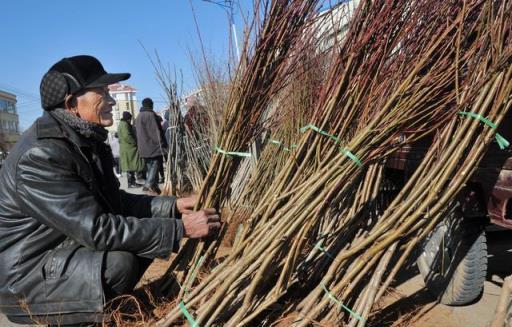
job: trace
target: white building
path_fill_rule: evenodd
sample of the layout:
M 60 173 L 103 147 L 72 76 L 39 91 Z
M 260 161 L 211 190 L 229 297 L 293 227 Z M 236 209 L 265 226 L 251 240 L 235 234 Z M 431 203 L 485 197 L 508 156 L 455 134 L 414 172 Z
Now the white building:
M 134 118 L 137 116 L 139 110 L 138 110 L 136 94 L 136 89 L 129 85 L 118 83 L 109 85 L 109 90 L 110 94 L 116 102 L 116 104 L 113 108 L 113 114 L 114 122 L 113 126 L 109 127 L 108 130 L 113 131 L 117 131 L 119 122 L 122 117 L 122 112 L 127 111 L 131 113 Z
M 16 143 L 19 138 L 20 131 L 19 130 L 19 118 L 17 112 L 16 106 L 17 100 L 16 95 L 11 93 L 0 90 L 0 151 L 5 150 L 9 150 Z
M 340 43 L 343 39 L 349 27 L 349 24 L 359 4 L 360 0 L 347 0 L 331 8 L 321 12 L 315 20 L 314 27 L 317 36 L 321 41 L 318 48 L 323 51 L 330 49 L 336 42 Z

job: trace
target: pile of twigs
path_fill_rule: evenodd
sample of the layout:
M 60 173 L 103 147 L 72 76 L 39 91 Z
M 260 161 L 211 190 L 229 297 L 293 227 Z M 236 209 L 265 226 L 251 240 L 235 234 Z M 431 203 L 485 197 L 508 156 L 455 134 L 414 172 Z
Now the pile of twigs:
M 231 184 L 243 158 L 247 156 L 249 146 L 261 132 L 271 100 L 284 86 L 290 73 L 294 70 L 296 62 L 291 55 L 303 37 L 302 33 L 309 17 L 315 12 L 317 2 L 309 0 L 279 0 L 275 1 L 261 1 L 262 7 L 255 8 L 256 17 L 262 14 L 261 24 L 257 20 L 253 26 L 255 42 L 254 48 L 251 47 L 248 38 L 239 67 L 231 83 L 228 99 L 226 103 L 209 169 L 199 193 L 199 200 L 195 207 L 211 207 L 220 208 L 222 202 L 229 198 Z M 199 269 L 203 261 L 204 250 L 208 259 L 220 243 L 214 241 L 207 245 L 204 241 L 188 240 L 183 246 L 171 265 L 170 270 L 176 272 L 176 279 L 183 287 L 180 292 L 180 297 L 183 296 L 184 290 L 190 287 L 194 280 L 193 275 L 192 262 Z
M 178 85 L 178 75 L 175 69 L 172 75 L 170 69 L 166 68 L 157 52 L 155 52 L 155 59 L 152 58 L 145 48 L 144 49 L 154 69 L 155 75 L 159 83 L 167 98 L 168 104 L 168 126 L 162 136 L 169 139 L 167 146 L 167 152 L 165 183 L 163 190 L 163 195 L 175 195 L 192 192 L 192 186 L 187 171 L 187 166 L 195 167 L 201 167 L 193 161 L 189 163 L 187 149 L 191 149 L 191 145 L 187 136 L 185 126 L 181 112 L 181 104 Z
M 477 114 L 499 124 L 512 104 L 512 68 L 510 64 L 512 52 L 510 35 L 502 32 L 512 28 L 512 19 L 505 13 L 510 12 L 510 4 L 503 3 L 497 8 L 493 8 L 491 0 L 484 3 L 467 3 L 460 15 L 459 25 L 465 28 L 458 33 L 457 43 L 465 41 L 468 36 L 479 35 L 465 52 L 459 52 L 463 69 L 459 82 L 457 111 L 449 124 L 440 131 L 426 156 L 408 182 L 372 228 L 366 230 L 365 236 L 344 245 L 341 251 L 336 249 L 336 241 L 332 240 L 325 248 L 329 253 L 336 253 L 328 270 L 318 285 L 297 308 L 304 319 L 297 325 L 306 325 L 311 319 L 318 320 L 323 318 L 332 321 L 340 317 L 339 306 L 326 295 L 326 290 L 340 302 L 352 307 L 359 315 L 352 314 L 344 319 L 350 320 L 350 325 L 364 325 L 363 319 L 368 316 L 375 301 L 381 297 L 413 249 L 436 226 L 448 210 L 456 210 L 455 198 L 479 163 L 493 138 L 495 131 L 485 126 L 480 120 L 457 115 L 464 112 Z M 347 222 L 339 232 L 344 236 L 354 232 L 353 220 Z M 308 269 L 316 269 L 313 263 Z M 317 258 L 326 256 L 318 253 Z M 456 269 L 452 266 L 445 269 Z
M 186 148 L 189 164 L 187 167 L 188 177 L 193 186 L 194 191 L 199 192 L 201 189 L 203 181 L 208 171 L 212 154 L 215 149 L 221 123 L 222 113 L 228 98 L 228 93 L 229 77 L 221 73 L 214 63 L 206 63 L 200 65 L 193 59 L 198 81 L 200 87 L 194 94 L 190 94 L 186 100 L 186 109 L 185 124 L 188 140 L 190 146 Z
M 510 106 L 512 89 L 510 4 L 504 2 L 495 7 L 495 1 L 440 2 L 433 0 L 409 1 L 362 1 L 315 105 L 314 116 L 264 196 L 259 197 L 250 219 L 230 254 L 198 284 L 194 284 L 194 275 L 187 278 L 185 287 L 190 290 L 181 306 L 169 312 L 159 325 L 168 325 L 178 320 L 184 311 L 195 316 L 195 323 L 206 326 L 217 324 L 241 325 L 274 320 L 284 314 L 296 315 L 295 324 L 304 325 L 316 321 L 364 325 L 376 300 L 382 295 L 416 244 L 426 236 L 439 221 L 482 157 L 495 132 L 476 119 L 458 114 L 463 111 L 486 117 L 498 125 Z M 376 205 L 382 173 L 382 162 L 399 147 L 434 131 L 438 131 L 432 147 L 412 177 L 393 202 L 378 215 Z M 229 104 L 219 144 L 231 151 L 245 148 L 254 134 L 234 134 L 243 122 L 256 129 L 260 115 L 243 110 L 238 92 L 235 103 Z M 236 158 L 226 159 L 226 155 L 215 155 L 205 185 L 200 204 L 219 205 L 229 194 L 229 182 L 237 167 Z M 195 270 L 201 267 L 202 257 L 194 255 Z M 269 102 L 265 98 L 264 106 L 257 108 L 262 112 Z
M 175 195 L 179 194 L 190 193 L 192 190 L 191 178 L 189 178 L 190 170 L 187 170 L 187 166 L 196 167 L 201 167 L 195 162 L 189 160 L 189 152 L 186 150 L 192 148 L 185 126 L 183 117 L 181 111 L 180 99 L 177 92 L 177 84 L 170 84 L 169 91 L 169 114 L 168 125 L 165 135 L 168 140 L 168 153 L 166 165 L 166 176 L 164 188 L 164 193 Z M 195 156 L 190 158 L 196 158 Z

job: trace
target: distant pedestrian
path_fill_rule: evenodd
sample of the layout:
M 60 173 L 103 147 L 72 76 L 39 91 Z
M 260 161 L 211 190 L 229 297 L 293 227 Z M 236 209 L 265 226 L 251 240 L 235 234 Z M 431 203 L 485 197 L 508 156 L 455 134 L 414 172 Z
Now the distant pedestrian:
M 113 161 L 114 167 L 114 171 L 116 175 L 117 178 L 121 177 L 120 163 L 119 161 L 120 153 L 118 136 L 117 132 L 113 133 L 109 133 L 108 136 L 108 144 L 110 145 L 113 156 L 114 162 Z
M 153 194 L 160 194 L 161 192 L 158 186 L 158 171 L 161 165 L 163 165 L 164 143 L 162 139 L 161 126 L 158 120 L 157 116 L 153 110 L 153 101 L 149 97 L 142 100 L 142 107 L 136 119 L 136 127 L 137 141 L 139 153 L 146 163 L 146 181 L 143 190 L 146 192 Z
M 127 180 L 128 188 L 135 188 L 143 186 L 137 183 L 136 182 L 136 173 L 142 172 L 144 168 L 144 162 L 138 153 L 136 137 L 131 124 L 132 116 L 130 112 L 124 111 L 122 114 L 122 118 L 119 124 L 118 131 L 120 150 L 120 159 L 121 170 L 127 173 Z

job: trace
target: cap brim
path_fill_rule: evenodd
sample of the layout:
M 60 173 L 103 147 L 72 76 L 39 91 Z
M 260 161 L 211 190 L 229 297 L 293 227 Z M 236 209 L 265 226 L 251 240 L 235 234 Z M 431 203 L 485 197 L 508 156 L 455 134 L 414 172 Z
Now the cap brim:
M 124 73 L 110 74 L 106 73 L 108 74 L 103 75 L 91 83 L 90 83 L 84 87 L 86 88 L 101 87 L 110 85 L 122 81 L 129 79 L 131 75 L 130 73 Z

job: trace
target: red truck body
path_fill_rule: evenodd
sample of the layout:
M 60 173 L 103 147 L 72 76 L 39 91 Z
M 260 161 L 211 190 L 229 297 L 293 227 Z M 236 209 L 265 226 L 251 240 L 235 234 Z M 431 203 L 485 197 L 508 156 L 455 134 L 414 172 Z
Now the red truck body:
M 482 217 L 487 216 L 492 224 L 498 225 L 508 229 L 512 229 L 512 150 L 509 148 L 501 150 L 494 141 L 460 196 L 464 215 L 470 217 Z M 412 172 L 424 156 L 431 142 L 431 138 L 428 137 L 409 146 L 405 146 L 398 150 L 387 163 L 387 167 L 405 172 L 406 175 Z M 498 132 L 508 140 L 512 141 L 512 122 L 511 115 L 507 115 Z

